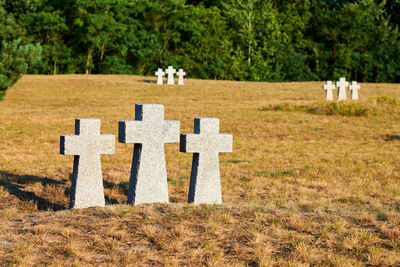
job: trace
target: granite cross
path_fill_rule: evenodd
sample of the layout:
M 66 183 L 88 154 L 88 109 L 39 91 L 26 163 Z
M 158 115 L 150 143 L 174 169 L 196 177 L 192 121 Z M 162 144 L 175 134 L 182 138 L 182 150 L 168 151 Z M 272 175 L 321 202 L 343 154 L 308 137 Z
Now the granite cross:
M 70 201 L 70 208 L 84 208 L 96 206 L 104 207 L 105 204 L 100 155 L 103 154 L 115 154 L 115 135 L 100 135 L 100 119 L 75 119 L 75 135 L 62 135 L 60 138 L 60 153 L 64 155 L 74 155 L 74 161 L 72 181 Z
M 352 81 L 351 86 L 350 84 L 349 88 L 351 91 L 351 96 L 352 100 L 359 100 L 358 90 L 360 89 L 360 85 L 356 82 L 358 81 Z
M 187 74 L 182 70 L 184 69 L 178 69 L 180 70 L 176 73 L 178 77 L 178 85 L 183 85 L 184 83 L 183 77 Z
M 219 120 L 215 118 L 194 118 L 194 134 L 180 134 L 180 152 L 194 153 L 192 162 L 192 166 L 188 199 L 188 203 L 203 204 L 222 204 L 222 199 L 218 153 L 223 152 L 228 153 L 232 152 L 232 147 L 233 137 L 229 134 L 219 134 Z
M 162 85 L 163 83 L 163 76 L 165 76 L 165 72 L 160 68 L 158 68 L 157 72 L 155 72 L 156 77 L 157 75 L 157 83 L 158 85 Z
M 119 141 L 123 143 L 135 143 L 134 148 L 129 188 L 128 197 L 128 204 L 139 204 L 161 202 L 169 202 L 165 157 L 164 152 L 164 143 L 170 143 L 179 142 L 180 125 L 179 121 L 164 121 L 164 106 L 153 104 L 135 104 L 135 121 L 119 121 Z
M 169 66 L 165 72 L 166 72 L 168 76 L 167 77 L 167 84 L 170 85 L 174 85 L 174 75 L 176 72 L 176 70 L 171 66 Z
M 324 90 L 326 90 L 326 100 L 328 100 L 332 101 L 333 99 L 333 95 L 332 91 L 335 89 L 335 85 L 331 83 L 333 82 L 331 81 L 327 81 L 327 82 L 323 87 Z
M 338 82 L 336 82 L 336 86 L 338 87 L 338 101 L 346 100 L 346 89 L 349 85 L 348 81 L 347 83 L 345 79 L 346 78 L 340 78 Z

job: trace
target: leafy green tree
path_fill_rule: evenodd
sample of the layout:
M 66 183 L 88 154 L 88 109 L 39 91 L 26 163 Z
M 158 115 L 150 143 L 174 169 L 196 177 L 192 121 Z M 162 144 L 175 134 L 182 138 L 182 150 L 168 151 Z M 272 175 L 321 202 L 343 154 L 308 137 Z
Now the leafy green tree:
M 24 18 L 30 30 L 31 35 L 33 35 L 32 39 L 40 43 L 43 49 L 42 58 L 42 72 L 57 74 L 60 70 L 60 65 L 67 64 L 70 56 L 70 48 L 68 48 L 63 39 L 68 30 L 65 20 L 60 11 L 47 6 L 48 11 L 42 11 L 26 14 Z
M 115 13 L 121 7 L 117 4 L 121 1 L 113 0 L 83 0 L 81 1 L 76 1 L 73 7 L 73 26 L 70 30 L 74 33 L 71 38 L 74 45 L 84 56 L 84 72 L 89 75 L 95 67 L 94 58 L 97 57 L 98 61 L 102 63 L 109 45 L 115 41 L 120 33 L 121 27 L 123 27 L 123 23 L 116 22 Z
M 364 81 L 395 81 L 399 74 L 399 35 L 398 30 L 391 25 L 388 18 L 385 15 L 384 3 L 377 4 L 372 0 L 360 0 L 353 3 L 345 3 L 336 9 L 330 9 L 324 5 L 324 1 L 316 1 L 315 10 L 313 13 L 321 12 L 321 15 L 314 17 L 312 23 L 314 27 L 310 32 L 311 36 L 314 40 L 315 62 L 317 75 L 321 79 L 330 79 L 339 77 L 344 75 L 352 79 Z
M 28 45 L 20 45 L 21 41 L 22 40 L 18 39 L 10 42 L 3 41 L 1 45 L 0 52 L 0 100 L 4 99 L 7 89 L 12 85 L 20 78 L 22 74 L 26 73 L 30 64 L 35 64 L 40 58 L 41 47 L 38 45 L 26 44 Z
M 232 42 L 235 47 L 235 54 L 237 58 L 245 56 L 247 63 L 246 75 L 241 77 L 248 80 L 268 80 L 275 79 L 274 60 L 275 55 L 278 51 L 279 47 L 279 41 L 280 29 L 277 18 L 277 10 L 273 8 L 272 1 L 256 0 L 226 0 L 221 2 L 223 13 L 227 19 L 229 27 L 232 31 Z
M 0 0 L 0 41 L 11 42 L 19 38 L 21 47 L 30 43 L 40 43 L 43 49 L 41 62 L 28 68 L 28 73 L 105 73 L 153 75 L 155 69 L 169 65 L 184 68 L 191 77 L 207 79 L 223 79 L 265 81 L 294 81 L 334 79 L 342 75 L 362 81 L 400 82 L 400 53 L 399 14 L 400 0 L 213 0 L 181 0 L 159 1 L 135 0 Z
M 0 0 L 0 100 L 4 99 L 7 89 L 15 83 L 19 79 L 22 74 L 26 73 L 30 64 L 37 63 L 40 58 L 41 47 L 39 45 L 23 44 L 21 37 L 24 37 L 25 31 L 16 21 L 12 14 L 8 12 L 3 8 L 4 2 Z

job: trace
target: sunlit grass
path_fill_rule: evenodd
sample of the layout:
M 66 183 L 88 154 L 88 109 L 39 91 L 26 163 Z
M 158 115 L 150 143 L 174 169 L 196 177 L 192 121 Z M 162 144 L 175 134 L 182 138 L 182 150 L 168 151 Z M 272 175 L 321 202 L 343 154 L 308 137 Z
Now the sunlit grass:
M 302 266 L 314 265 L 351 266 L 369 265 L 380 266 L 397 266 L 400 262 L 400 164 L 400 129 L 399 84 L 361 84 L 360 101 L 325 102 L 321 82 L 293 83 L 258 83 L 188 80 L 184 86 L 160 86 L 148 82 L 149 78 L 136 76 L 65 75 L 61 76 L 24 76 L 7 94 L 6 100 L 0 103 L 0 265 L 130 265 L 199 265 Z M 101 156 L 107 208 L 67 211 L 70 191 L 73 157 L 59 155 L 59 135 L 74 134 L 74 118 L 101 118 L 101 133 L 118 135 L 118 121 L 134 119 L 134 103 L 157 103 L 165 105 L 165 119 L 181 121 L 181 133 L 192 133 L 194 117 L 215 117 L 220 119 L 220 132 L 234 135 L 234 149 L 232 154 L 220 154 L 220 167 L 224 206 L 196 206 L 187 204 L 192 155 L 180 153 L 178 144 L 165 145 L 170 205 L 147 205 L 134 207 L 126 205 L 133 146 L 116 142 L 116 155 Z

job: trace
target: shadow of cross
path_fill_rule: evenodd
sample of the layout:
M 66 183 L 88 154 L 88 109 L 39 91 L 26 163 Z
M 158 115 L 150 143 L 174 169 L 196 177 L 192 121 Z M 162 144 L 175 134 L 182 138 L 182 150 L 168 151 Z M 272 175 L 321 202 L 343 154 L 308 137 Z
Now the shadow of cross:
M 203 204 L 222 204 L 222 198 L 220 176 L 218 153 L 222 152 L 231 153 L 232 149 L 233 137 L 229 134 L 219 134 L 219 120 L 215 118 L 194 118 L 194 134 L 180 134 L 180 152 L 194 153 L 193 157 L 189 191 L 188 198 L 188 203 Z
M 179 142 L 180 125 L 179 121 L 164 121 L 164 106 L 153 104 L 135 104 L 135 121 L 119 121 L 119 142 L 126 143 L 135 143 L 134 148 L 131 172 L 127 203 L 136 205 L 146 203 L 169 202 L 166 167 L 164 149 L 164 143 L 174 143 Z
M 70 203 L 70 208 L 84 208 L 96 206 L 105 207 L 105 202 L 100 155 L 103 154 L 115 154 L 115 135 L 100 135 L 100 119 L 75 119 L 75 135 L 62 135 L 60 138 L 60 153 L 64 155 L 74 155 L 74 163 L 72 181 Z

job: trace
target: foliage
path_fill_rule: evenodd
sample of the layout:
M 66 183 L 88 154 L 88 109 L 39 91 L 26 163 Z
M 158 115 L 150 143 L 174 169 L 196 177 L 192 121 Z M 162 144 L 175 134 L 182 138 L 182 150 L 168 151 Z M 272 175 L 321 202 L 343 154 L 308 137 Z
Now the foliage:
M 152 75 L 155 69 L 171 65 L 185 69 L 191 78 L 263 81 L 285 81 L 330 80 L 345 76 L 350 79 L 366 82 L 400 82 L 399 1 L 357 0 L 215 0 L 183 0 L 161 1 L 131 0 L 0 0 L 0 41 L 10 41 L 20 38 L 22 44 L 39 43 L 43 50 L 41 63 L 29 68 L 29 73 L 56 74 L 82 73 L 91 74 L 129 74 Z
M 11 42 L 5 42 L 4 40 L 1 46 L 0 59 L 0 100 L 4 99 L 7 89 L 12 85 L 20 78 L 22 74 L 26 73 L 29 65 L 34 64 L 39 60 L 41 51 L 41 46 L 29 44 L 25 45 L 20 45 L 20 38 Z
M 25 28 L 19 25 L 13 16 L 3 8 L 4 3 L 0 0 L 0 100 L 4 99 L 6 92 L 6 90 L 18 80 L 22 74 L 26 73 L 29 69 L 29 65 L 37 64 L 40 58 L 41 46 L 28 43 L 24 43 L 20 37 L 25 35 Z

